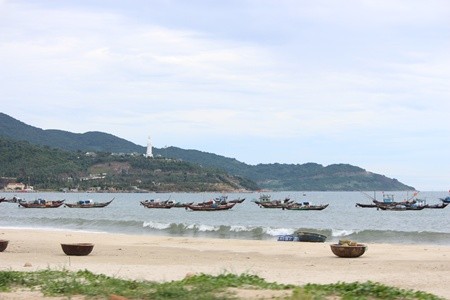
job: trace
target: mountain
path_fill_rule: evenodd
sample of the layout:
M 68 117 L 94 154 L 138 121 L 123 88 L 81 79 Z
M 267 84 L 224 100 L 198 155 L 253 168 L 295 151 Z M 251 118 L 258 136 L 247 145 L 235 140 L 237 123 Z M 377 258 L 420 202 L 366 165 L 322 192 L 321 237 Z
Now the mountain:
M 166 157 L 174 158 L 199 164 L 206 167 L 213 167 L 225 170 L 229 173 L 251 179 L 257 183 L 261 188 L 266 189 L 282 191 L 352 191 L 363 190 L 367 191 L 376 190 L 392 191 L 397 190 L 414 190 L 414 188 L 406 185 L 398 181 L 379 174 L 373 173 L 361 168 L 347 164 L 335 164 L 324 166 L 316 163 L 294 164 L 259 164 L 254 166 L 245 164 L 234 159 L 221 156 L 196 150 L 186 150 L 174 147 L 168 147 L 163 149 L 159 149 L 156 153 Z
M 261 189 L 303 191 L 327 191 L 382 190 L 386 191 L 399 190 L 414 190 L 414 188 L 380 174 L 373 173 L 361 168 L 347 164 L 333 164 L 326 167 L 316 163 L 294 164 L 268 164 L 248 165 L 235 159 L 196 150 L 187 150 L 175 147 L 153 148 L 154 155 L 190 162 L 204 167 L 221 169 L 230 174 L 254 181 Z M 126 153 L 144 153 L 146 148 L 110 134 L 99 132 L 90 132 L 79 134 L 58 130 L 45 130 L 28 125 L 0 112 L 0 136 L 5 136 L 15 140 L 27 141 L 33 144 L 43 145 L 68 151 Z
M 52 129 L 46 130 L 28 125 L 9 116 L 0 112 L 0 136 L 4 136 L 16 140 L 27 141 L 33 144 L 52 147 L 70 151 L 82 151 L 124 153 L 144 153 L 145 148 L 126 140 L 110 134 L 94 131 L 81 134 L 73 133 L 65 131 Z

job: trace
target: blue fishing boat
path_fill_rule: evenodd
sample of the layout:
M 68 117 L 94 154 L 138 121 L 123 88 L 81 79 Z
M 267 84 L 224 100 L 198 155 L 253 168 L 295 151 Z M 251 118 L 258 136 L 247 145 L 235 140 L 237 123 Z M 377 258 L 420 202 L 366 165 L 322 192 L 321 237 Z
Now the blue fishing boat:
M 278 236 L 278 241 L 287 241 L 306 242 L 325 242 L 327 236 L 321 234 L 310 232 L 300 231 L 298 230 L 293 233 L 295 234 L 282 235 Z
M 325 242 L 327 236 L 317 233 L 312 232 L 296 231 L 295 233 L 297 237 L 299 242 Z

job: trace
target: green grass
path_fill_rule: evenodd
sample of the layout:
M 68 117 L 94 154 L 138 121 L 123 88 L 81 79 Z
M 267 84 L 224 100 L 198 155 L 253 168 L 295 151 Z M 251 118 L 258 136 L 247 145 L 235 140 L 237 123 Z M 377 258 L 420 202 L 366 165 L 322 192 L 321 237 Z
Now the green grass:
M 218 299 L 239 299 L 235 293 L 236 289 L 247 290 L 264 290 L 271 291 L 275 290 L 288 291 L 287 295 L 280 298 L 273 296 L 269 298 L 294 300 L 301 299 L 326 299 L 331 296 L 337 299 L 366 299 L 370 300 L 379 299 L 442 299 L 431 294 L 424 292 L 400 289 L 368 281 L 364 283 L 340 283 L 324 285 L 312 284 L 301 286 L 287 285 L 267 282 L 258 276 L 246 274 L 236 275 L 227 273 L 216 276 L 201 274 L 188 277 L 182 280 L 162 283 L 143 281 L 126 280 L 95 274 L 86 270 L 76 272 L 49 270 L 43 270 L 34 272 L 0 271 L 0 292 L 13 292 L 17 289 L 39 290 L 46 296 L 63 296 L 84 295 L 88 299 L 108 299 L 111 294 L 119 295 L 131 299 L 150 299 L 154 300 L 165 299 L 207 300 Z

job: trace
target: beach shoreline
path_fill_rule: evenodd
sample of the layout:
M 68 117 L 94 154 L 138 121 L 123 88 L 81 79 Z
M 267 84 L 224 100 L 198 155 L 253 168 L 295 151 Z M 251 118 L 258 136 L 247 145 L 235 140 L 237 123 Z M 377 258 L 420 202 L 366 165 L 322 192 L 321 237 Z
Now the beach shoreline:
M 367 252 L 359 258 L 350 259 L 337 257 L 331 252 L 330 243 L 308 243 L 259 240 L 214 239 L 84 232 L 70 231 L 48 231 L 24 229 L 0 229 L 0 239 L 9 240 L 9 244 L 6 250 L 0 254 L 0 270 L 32 271 L 46 269 L 78 271 L 86 269 L 92 272 L 125 279 L 157 281 L 162 282 L 183 279 L 186 275 L 203 273 L 214 275 L 226 273 L 240 274 L 245 273 L 259 276 L 270 282 L 300 285 L 311 283 L 323 284 L 341 282 L 371 281 L 406 289 L 421 290 L 450 300 L 450 291 L 445 284 L 450 276 L 450 246 L 433 245 L 369 244 Z M 60 243 L 80 243 L 91 243 L 95 245 L 91 254 L 87 256 L 68 256 L 63 253 Z

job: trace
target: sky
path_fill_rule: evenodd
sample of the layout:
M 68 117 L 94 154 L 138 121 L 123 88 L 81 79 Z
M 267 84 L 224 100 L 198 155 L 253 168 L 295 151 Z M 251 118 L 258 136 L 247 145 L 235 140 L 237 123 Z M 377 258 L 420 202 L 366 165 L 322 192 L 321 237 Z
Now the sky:
M 77 133 L 92 131 L 107 132 L 145 147 L 149 135 L 155 148 L 171 146 L 219 154 L 252 165 L 263 163 L 302 164 L 312 162 L 327 165 L 340 163 L 349 164 L 396 179 L 421 191 L 450 191 L 450 1 L 444 0 L 259 0 L 219 1 L 197 0 L 134 0 L 20 1 L 0 0 L 0 111 L 29 125 L 44 129 L 59 129 Z

